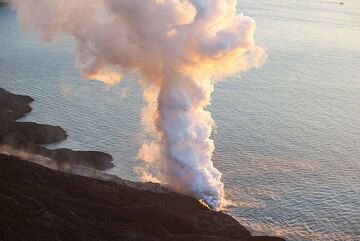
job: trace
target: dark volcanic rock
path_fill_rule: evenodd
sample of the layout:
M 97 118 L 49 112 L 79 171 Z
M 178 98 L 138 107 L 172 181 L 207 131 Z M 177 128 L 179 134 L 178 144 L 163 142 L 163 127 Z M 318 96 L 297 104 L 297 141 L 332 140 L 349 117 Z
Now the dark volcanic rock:
M 0 120 L 0 143 L 7 144 L 11 145 L 17 148 L 48 144 L 56 143 L 65 140 L 67 136 L 66 132 L 62 128 L 58 126 L 54 126 L 39 124 L 31 122 L 17 122 L 4 120 Z
M 0 89 L 0 119 L 5 120 L 15 120 L 24 117 L 26 113 L 30 112 L 31 110 L 30 104 L 33 100 L 32 98 L 28 96 L 16 95 L 9 92 L 1 88 Z
M 17 119 L 24 117 L 27 113 L 31 111 L 30 103 L 34 101 L 31 97 L 27 96 L 17 95 L 8 92 L 0 87 L 0 143 L 5 144 L 10 144 L 15 147 L 24 147 L 38 145 L 50 144 L 62 141 L 67 138 L 66 132 L 61 127 L 39 124 L 31 122 L 16 122 Z
M 0 87 L 0 145 L 4 145 L 12 147 L 12 148 L 34 154 L 38 154 L 50 158 L 57 163 L 60 167 L 64 165 L 83 166 L 93 168 L 100 170 L 105 170 L 113 167 L 111 155 L 102 152 L 90 151 L 75 151 L 68 149 L 60 149 L 50 150 L 42 146 L 48 144 L 57 143 L 66 139 L 68 134 L 59 126 L 53 126 L 29 122 L 16 122 L 15 120 L 24 116 L 31 111 L 30 103 L 34 100 L 28 96 L 16 95 L 8 92 Z
M 42 155 L 42 156 L 51 158 L 52 160 L 56 161 L 59 167 L 66 165 L 81 166 L 88 167 L 103 171 L 114 167 L 113 162 L 112 156 L 106 153 L 95 151 L 75 151 L 68 149 L 64 148 L 52 150 L 47 149 L 43 147 L 38 147 L 32 151 L 33 153 Z
M 265 237 L 252 237 L 248 231 L 235 220 L 226 214 L 209 210 L 194 199 L 175 194 L 157 193 L 134 189 L 125 185 L 62 173 L 13 157 L 0 155 L 0 241 L 35 241 L 39 240 L 48 241 L 58 241 L 63 240 L 76 241 L 151 240 L 247 240 L 264 240 L 275 241 L 284 239 Z

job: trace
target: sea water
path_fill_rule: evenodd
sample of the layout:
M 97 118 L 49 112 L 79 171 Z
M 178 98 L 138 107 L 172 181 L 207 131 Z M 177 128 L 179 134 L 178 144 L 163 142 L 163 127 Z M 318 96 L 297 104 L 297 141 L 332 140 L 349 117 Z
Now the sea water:
M 216 85 L 209 110 L 218 125 L 213 135 L 216 146 L 213 161 L 223 175 L 227 197 L 232 203 L 226 210 L 256 235 L 276 235 L 292 240 L 360 240 L 360 0 L 344 0 L 344 4 L 335 1 L 285 0 L 239 0 L 239 11 L 254 18 L 257 22 L 256 40 L 258 44 L 264 47 L 268 55 L 267 63 L 260 69 L 254 69 L 247 73 L 226 78 Z M 141 127 L 140 114 L 143 104 L 141 87 L 137 82 L 139 75 L 134 74 L 125 78 L 120 84 L 110 87 L 99 82 L 81 80 L 75 65 L 74 42 L 69 38 L 56 43 L 48 44 L 39 41 L 35 34 L 22 31 L 12 10 L 4 5 L 0 5 L 0 86 L 15 93 L 31 95 L 35 100 L 32 112 L 23 120 L 62 126 L 69 135 L 69 139 L 50 148 L 66 147 L 78 150 L 97 150 L 107 152 L 113 155 L 116 167 L 109 172 L 134 181 L 137 177 L 133 169 L 139 162 L 136 157 L 142 143 L 146 137 Z

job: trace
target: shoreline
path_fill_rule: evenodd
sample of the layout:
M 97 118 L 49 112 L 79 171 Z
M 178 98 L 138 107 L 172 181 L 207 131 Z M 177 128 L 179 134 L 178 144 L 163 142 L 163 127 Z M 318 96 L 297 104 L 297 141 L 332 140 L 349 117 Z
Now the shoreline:
M 59 126 L 53 126 L 44 124 L 40 124 L 32 122 L 18 122 L 17 120 L 24 117 L 32 110 L 30 105 L 34 100 L 32 97 L 13 94 L 1 88 L 0 89 L 0 145 L 12 147 L 13 149 L 20 150 L 26 153 L 40 155 L 51 159 L 55 161 L 59 167 L 70 165 L 78 166 L 80 165 L 102 171 L 104 171 L 113 167 L 112 156 L 106 153 L 97 151 L 75 151 L 66 148 L 54 149 L 49 149 L 43 146 L 44 145 L 58 143 L 68 138 L 66 131 Z
M 264 236 L 260 237 L 255 237 L 233 218 L 229 215 L 222 212 L 211 211 L 195 199 L 171 192 L 159 184 L 131 182 L 102 172 L 114 166 L 111 155 L 102 152 L 86 151 L 75 151 L 68 149 L 58 149 L 50 150 L 42 145 L 59 142 L 67 138 L 66 132 L 60 127 L 28 122 L 16 122 L 31 111 L 30 103 L 35 100 L 28 96 L 16 95 L 0 88 L 0 154 L 0 164 L 1 168 L 0 179 L 6 189 L 0 188 L 0 196 L 6 197 L 0 200 L 0 213 L 6 213 L 0 219 L 0 227 L 8 227 L 7 231 L 0 228 L 0 240 L 11 240 L 15 234 L 20 238 L 25 232 L 38 233 L 31 239 L 25 240 L 37 240 L 41 237 L 45 240 L 69 240 L 70 236 L 79 240 L 145 240 L 203 240 L 285 240 L 281 238 Z M 59 239 L 50 239 L 50 233 L 56 234 Z M 50 198 L 54 195 L 59 196 L 59 200 Z M 33 218 L 34 222 L 29 223 L 24 221 Z M 96 200 L 88 200 L 96 195 Z M 32 205 L 20 205 L 24 202 Z M 89 208 L 95 204 L 96 208 Z M 18 223 L 27 223 L 22 226 Z

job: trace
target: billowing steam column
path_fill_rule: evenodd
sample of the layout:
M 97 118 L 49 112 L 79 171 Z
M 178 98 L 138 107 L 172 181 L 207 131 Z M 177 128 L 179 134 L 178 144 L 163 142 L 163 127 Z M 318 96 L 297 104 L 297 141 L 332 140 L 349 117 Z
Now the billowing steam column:
M 143 167 L 137 169 L 144 180 L 154 179 L 167 184 L 176 191 L 202 199 L 215 209 L 221 206 L 224 194 L 221 174 L 213 165 L 211 160 L 214 149 L 214 144 L 210 137 L 214 123 L 209 112 L 203 109 L 209 105 L 214 82 L 223 76 L 259 66 L 265 60 L 265 52 L 259 47 L 255 46 L 253 38 L 255 23 L 252 19 L 236 13 L 237 0 L 72 0 L 11 0 L 24 26 L 38 32 L 44 40 L 51 40 L 58 36 L 69 35 L 76 39 L 78 55 L 78 66 L 84 78 L 100 80 L 112 84 L 120 80 L 122 75 L 135 70 L 140 70 L 143 75 L 144 95 L 147 105 L 143 110 L 142 120 L 147 132 L 152 135 L 154 141 L 144 144 L 138 156 L 146 162 Z M 147 167 L 150 167 L 157 172 L 149 172 Z

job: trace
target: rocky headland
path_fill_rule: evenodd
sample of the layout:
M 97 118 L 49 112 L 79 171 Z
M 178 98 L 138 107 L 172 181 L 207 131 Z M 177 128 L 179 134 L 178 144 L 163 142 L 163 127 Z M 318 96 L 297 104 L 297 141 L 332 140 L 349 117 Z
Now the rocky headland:
M 97 169 L 98 170 L 105 170 L 113 167 L 111 154 L 94 151 L 75 151 L 63 148 L 51 150 L 41 145 L 43 145 L 61 142 L 67 138 L 67 134 L 61 127 L 35 123 L 31 122 L 18 122 L 16 120 L 25 116 L 31 109 L 30 104 L 33 100 L 32 97 L 13 94 L 1 88 L 0 89 L 0 145 L 11 147 L 16 150 L 24 153 L 41 155 L 42 156 L 47 157 L 56 162 L 59 166 L 70 165 L 78 166 L 79 165 Z

